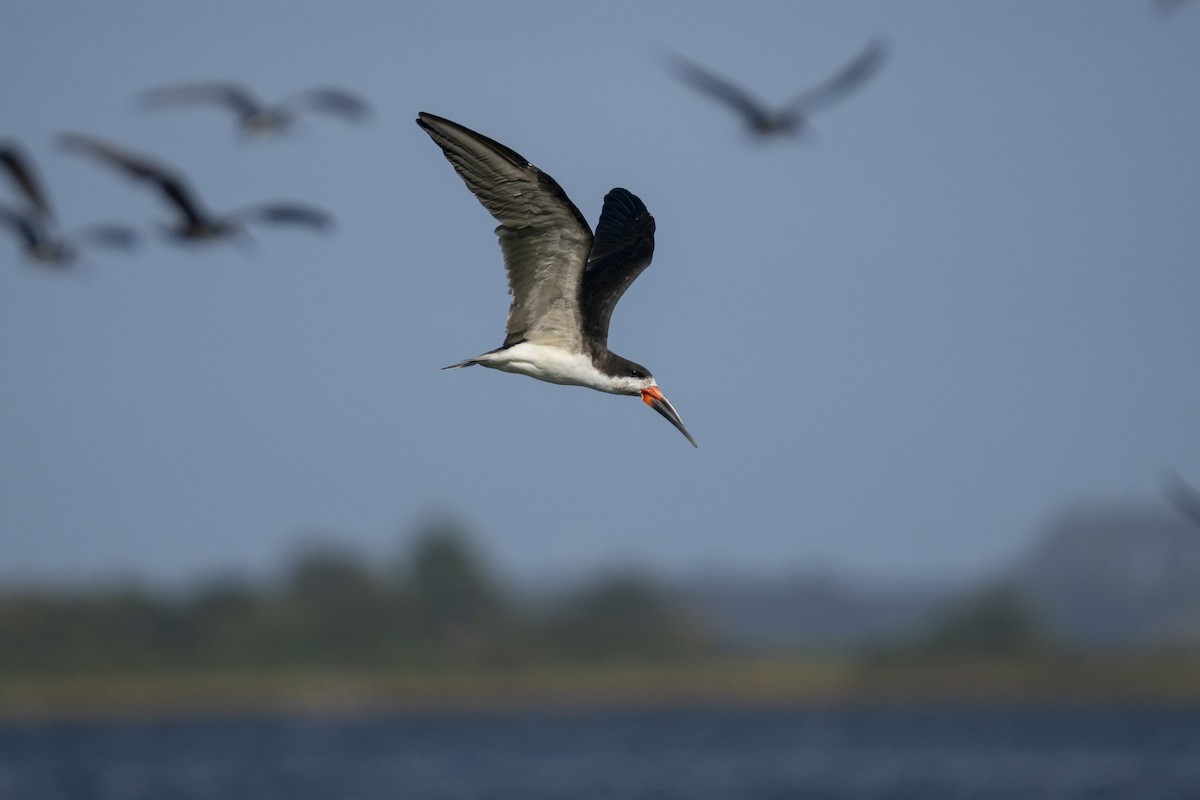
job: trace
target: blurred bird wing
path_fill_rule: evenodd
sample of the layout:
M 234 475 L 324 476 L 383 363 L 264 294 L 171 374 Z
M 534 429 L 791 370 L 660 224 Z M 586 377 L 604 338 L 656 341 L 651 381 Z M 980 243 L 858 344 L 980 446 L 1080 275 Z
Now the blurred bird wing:
M 0 222 L 8 226 L 20 239 L 27 248 L 32 249 L 36 247 L 41 240 L 38 230 L 33 224 L 29 218 L 5 206 L 0 206 Z
M 198 202 L 183 177 L 172 170 L 143 157 L 137 156 L 95 139 L 77 134 L 65 134 L 60 137 L 61 144 L 69 149 L 73 149 L 116 167 L 135 179 L 147 181 L 156 185 L 166 198 L 193 224 L 200 224 L 208 218 L 201 209 Z
M 53 219 L 54 213 L 47 196 L 30 161 L 24 155 L 15 143 L 0 143 L 0 160 L 19 189 L 33 207 L 46 218 Z
M 353 122 L 363 121 L 370 114 L 370 104 L 361 96 L 346 90 L 329 87 L 320 87 L 303 91 L 286 102 L 290 105 L 301 104 L 318 112 L 336 115 Z
M 85 227 L 73 236 L 76 242 L 96 244 L 104 247 L 129 251 L 133 250 L 140 242 L 140 236 L 136 229 L 127 225 L 115 223 L 100 223 Z
M 315 230 L 325 230 L 333 225 L 333 216 L 327 212 L 316 207 L 295 203 L 279 202 L 259 204 L 242 210 L 232 215 L 244 219 L 251 219 L 272 224 L 288 224 L 305 226 Z
M 742 115 L 753 125 L 762 126 L 768 125 L 774 115 L 767 106 L 744 89 L 725 78 L 679 56 L 673 56 L 672 66 L 678 76 L 693 87 L 724 103 Z
M 868 43 L 864 50 L 838 72 L 824 82 L 805 91 L 795 97 L 787 106 L 788 111 L 794 114 L 803 115 L 828 105 L 862 84 L 876 72 L 886 59 L 888 50 L 884 42 L 878 38 Z
M 469 188 L 500 225 L 496 229 L 503 255 L 512 299 L 507 320 L 505 346 L 524 340 L 581 353 L 582 349 L 579 296 L 584 271 L 593 238 L 589 225 L 555 180 L 510 148 L 449 120 L 422 112 L 417 122 L 439 146 Z
M 160 87 L 143 92 L 142 98 L 147 105 L 154 106 L 201 102 L 214 103 L 225 106 L 244 119 L 262 112 L 265 106 L 247 90 L 233 83 L 199 83 Z

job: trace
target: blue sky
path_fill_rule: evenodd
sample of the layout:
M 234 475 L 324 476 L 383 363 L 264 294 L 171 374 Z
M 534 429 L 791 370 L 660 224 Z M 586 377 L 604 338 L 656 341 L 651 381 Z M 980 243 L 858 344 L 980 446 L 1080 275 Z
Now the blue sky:
M 153 239 L 132 257 L 95 252 L 71 275 L 48 274 L 21 261 L 9 238 L 0 244 L 0 580 L 139 574 L 165 579 L 269 565 L 297 541 L 325 534 L 366 552 L 389 555 L 416 521 L 445 512 L 463 519 L 503 570 L 534 579 L 628 560 L 671 573 L 716 567 L 769 571 L 838 568 L 876 576 L 952 578 L 988 570 L 1025 549 L 1046 519 L 1066 505 L 1113 497 L 1157 503 L 1164 468 L 1200 481 L 1200 6 L 1162 17 L 1142 2 L 519 3 L 515 4 L 39 2 L 9 2 L 0 32 L 2 135 L 18 140 L 35 159 L 66 228 L 109 219 L 149 225 L 164 216 L 154 196 L 53 145 L 59 131 L 90 132 L 179 166 L 214 209 L 285 197 L 320 204 L 339 218 L 332 235 L 259 227 L 253 245 L 185 249 Z M 508 298 L 492 221 L 413 120 L 419 110 L 447 116 L 511 146 L 555 177 L 594 225 L 605 191 L 622 185 L 642 197 L 658 222 L 656 258 L 615 311 L 612 349 L 651 368 L 701 446 L 696 449 L 641 402 L 480 369 L 441 372 L 439 368 L 500 344 Z M 875 35 L 889 40 L 892 58 L 863 90 L 816 117 L 808 140 L 751 143 L 729 113 L 680 83 L 662 64 L 676 50 L 780 102 L 841 66 Z M 283 139 L 245 142 L 215 109 L 139 110 L 135 93 L 164 83 L 235 79 L 272 98 L 314 85 L 347 85 L 374 102 L 370 126 L 312 117 Z

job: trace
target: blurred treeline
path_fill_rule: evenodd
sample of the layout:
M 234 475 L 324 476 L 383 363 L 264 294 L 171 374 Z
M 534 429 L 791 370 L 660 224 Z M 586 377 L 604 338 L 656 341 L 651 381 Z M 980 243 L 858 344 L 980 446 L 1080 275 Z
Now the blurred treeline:
M 845 657 L 862 662 L 934 662 L 966 656 L 988 659 L 1042 659 L 1059 655 L 1200 654 L 1200 531 L 1193 520 L 1161 505 L 1107 503 L 1070 508 L 1050 520 L 1027 553 L 980 580 L 939 586 L 932 583 L 886 585 L 829 574 L 754 576 L 711 575 L 668 583 L 629 569 L 593 575 L 558 590 L 514 588 L 498 578 L 461 527 L 443 520 L 419 527 L 398 559 L 367 559 L 332 544 L 302 550 L 275 579 L 214 579 L 187 590 L 156 590 L 138 584 L 80 589 L 0 589 L 0 678 L 208 671 L 336 670 L 469 671 L 553 667 L 688 663 L 760 657 Z
M 126 673 L 134 671 L 243 670 L 290 668 L 388 668 L 430 671 L 446 668 L 501 668 L 537 664 L 658 661 L 694 657 L 710 648 L 709 637 L 658 585 L 634 572 L 595 576 L 583 585 L 535 599 L 517 597 L 491 573 L 461 530 L 449 523 L 434 523 L 419 531 L 405 556 L 390 564 L 376 565 L 335 546 L 312 546 L 295 558 L 281 579 L 275 581 L 215 580 L 185 592 L 164 592 L 136 586 L 79 590 L 29 589 L 0 593 L 0 675 L 25 675 Z

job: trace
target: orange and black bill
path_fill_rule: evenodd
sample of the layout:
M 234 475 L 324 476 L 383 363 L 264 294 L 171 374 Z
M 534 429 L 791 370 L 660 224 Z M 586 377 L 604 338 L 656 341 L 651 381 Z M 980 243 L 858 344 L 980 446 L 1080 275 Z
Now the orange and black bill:
M 687 430 L 675 409 L 658 387 L 654 386 L 643 390 L 641 394 L 643 401 L 664 417 L 682 433 L 694 447 L 698 447 L 697 443 Z

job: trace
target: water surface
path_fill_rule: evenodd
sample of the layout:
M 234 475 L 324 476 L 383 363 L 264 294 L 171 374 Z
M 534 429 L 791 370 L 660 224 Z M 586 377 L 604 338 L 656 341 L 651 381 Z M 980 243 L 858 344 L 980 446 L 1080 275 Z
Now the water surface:
M 0 798 L 15 800 L 324 800 L 527 798 L 751 799 L 756 798 L 910 798 L 914 800 L 1122 798 L 1195 800 L 1200 797 L 1200 710 L 743 710 L 562 711 L 404 715 L 356 719 L 294 716 L 176 720 L 155 722 L 17 723 L 0 724 Z

